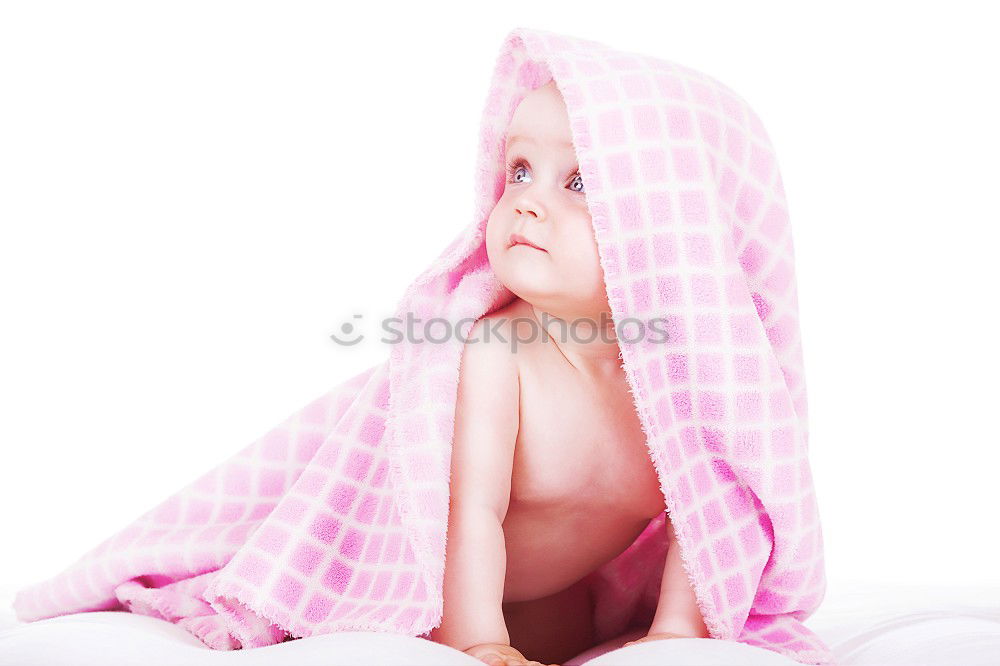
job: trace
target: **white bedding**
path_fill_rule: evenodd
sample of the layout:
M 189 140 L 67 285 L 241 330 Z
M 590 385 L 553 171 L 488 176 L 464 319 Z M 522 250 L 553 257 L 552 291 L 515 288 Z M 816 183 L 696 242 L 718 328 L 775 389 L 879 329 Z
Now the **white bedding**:
M 0 666 L 142 666 L 239 664 L 243 666 L 372 666 L 408 664 L 415 666 L 475 666 L 481 662 L 449 648 L 428 641 L 392 634 L 347 632 L 291 641 L 263 648 L 225 652 L 210 650 L 186 631 L 166 621 L 131 613 L 111 612 L 75 614 L 32 623 L 17 623 L 8 605 L 16 587 L 0 587 Z M 893 666 L 1000 665 L 1000 587 L 952 588 L 832 581 L 822 607 L 806 622 L 832 647 L 840 665 Z M 566 662 L 565 666 L 651 666 L 673 665 L 708 666 L 791 666 L 796 663 L 772 652 L 732 642 L 707 639 L 679 639 L 645 643 L 614 651 L 614 645 L 600 646 Z M 642 634 L 634 633 L 618 638 L 618 645 Z

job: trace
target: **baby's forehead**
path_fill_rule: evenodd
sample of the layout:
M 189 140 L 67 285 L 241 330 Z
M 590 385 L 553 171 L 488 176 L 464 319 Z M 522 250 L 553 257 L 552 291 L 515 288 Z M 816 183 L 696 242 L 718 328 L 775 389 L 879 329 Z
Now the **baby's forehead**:
M 509 147 L 514 144 L 521 143 L 533 146 L 542 149 L 573 149 L 573 144 L 570 138 L 561 134 L 534 131 L 530 128 L 520 127 L 508 127 L 505 137 L 505 145 Z
M 508 145 L 518 139 L 538 143 L 548 143 L 552 145 L 571 145 L 571 136 L 568 113 L 562 97 L 557 88 L 551 82 L 530 92 L 520 101 L 508 123 L 506 130 L 506 141 Z

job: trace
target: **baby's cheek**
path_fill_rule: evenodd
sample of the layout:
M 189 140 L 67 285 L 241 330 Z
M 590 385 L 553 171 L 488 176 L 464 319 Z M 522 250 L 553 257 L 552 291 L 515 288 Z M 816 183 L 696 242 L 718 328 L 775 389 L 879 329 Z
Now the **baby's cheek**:
M 498 246 L 498 239 L 502 231 L 499 223 L 490 218 L 487 222 L 484 235 L 488 254 L 495 254 L 500 249 Z
M 506 225 L 504 224 L 502 211 L 498 210 L 499 206 L 489 215 L 485 229 L 485 236 L 488 242 L 496 242 L 500 237 L 504 235 Z
M 588 228 L 573 239 L 572 258 L 577 276 L 581 281 L 592 282 L 596 279 L 602 279 L 603 273 L 601 267 L 599 253 L 592 229 Z

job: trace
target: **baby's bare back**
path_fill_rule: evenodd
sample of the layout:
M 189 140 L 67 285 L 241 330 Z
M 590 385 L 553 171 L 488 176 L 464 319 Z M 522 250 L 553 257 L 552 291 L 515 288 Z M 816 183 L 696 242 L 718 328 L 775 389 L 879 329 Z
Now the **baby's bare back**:
M 519 602 L 548 597 L 571 586 L 628 547 L 653 518 L 665 510 L 664 501 L 622 367 L 603 377 L 591 377 L 574 367 L 556 346 L 559 341 L 539 335 L 531 337 L 523 331 L 513 352 L 519 375 L 519 426 L 515 446 L 509 507 L 502 525 L 506 550 L 506 569 L 503 602 Z M 491 317 L 532 318 L 529 306 L 520 298 Z

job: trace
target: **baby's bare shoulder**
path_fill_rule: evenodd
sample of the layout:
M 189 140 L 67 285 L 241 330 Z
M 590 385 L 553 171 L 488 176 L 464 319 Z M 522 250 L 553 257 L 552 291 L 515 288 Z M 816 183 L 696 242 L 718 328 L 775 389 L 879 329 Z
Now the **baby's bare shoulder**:
M 470 334 L 469 341 L 482 341 L 490 343 L 501 343 L 496 346 L 502 346 L 505 340 L 509 340 L 511 334 L 515 327 L 515 321 L 524 317 L 522 305 L 523 301 L 515 300 L 515 301 L 484 316 L 477 320 Z M 478 334 L 473 337 L 472 333 Z
M 532 315 L 528 304 L 520 299 L 516 299 L 505 306 L 480 318 L 471 329 L 466 344 L 485 343 L 492 348 L 492 353 L 499 356 L 506 352 L 512 363 L 515 350 L 523 348 L 540 339 L 538 323 Z
M 477 387 L 466 387 L 466 395 L 483 392 L 486 386 L 493 390 L 513 384 L 513 391 L 517 388 L 518 374 L 515 360 L 508 343 L 507 331 L 509 324 L 503 316 L 497 312 L 478 319 L 471 328 L 464 342 L 460 371 L 460 386 L 469 381 L 477 381 Z
M 494 420 L 493 428 L 497 420 L 509 421 L 513 417 L 516 423 L 519 406 L 520 383 L 519 370 L 516 359 L 504 337 L 496 334 L 498 328 L 502 331 L 508 317 L 505 308 L 478 319 L 470 329 L 464 342 L 459 375 L 457 409 L 460 413 L 474 411 L 485 421 Z

